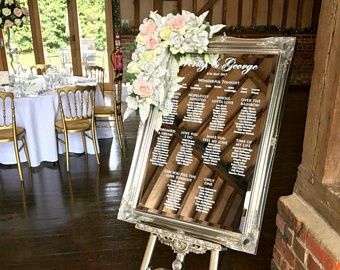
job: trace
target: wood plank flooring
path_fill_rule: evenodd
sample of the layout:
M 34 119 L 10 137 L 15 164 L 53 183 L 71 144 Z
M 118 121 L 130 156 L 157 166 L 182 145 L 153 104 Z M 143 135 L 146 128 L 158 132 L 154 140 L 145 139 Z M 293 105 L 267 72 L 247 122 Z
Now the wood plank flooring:
M 118 221 L 116 217 L 129 169 L 138 126 L 137 117 L 128 119 L 125 124 L 128 147 L 126 156 L 121 155 L 117 138 L 100 140 L 101 162 L 98 171 L 94 156 L 88 155 L 88 163 L 83 155 L 71 157 L 71 175 L 65 174 L 65 158 L 61 156 L 60 165 L 47 163 L 35 168 L 29 173 L 28 167 L 24 165 L 24 186 L 19 183 L 16 166 L 0 166 L 0 269 L 103 269 L 134 270 L 139 268 L 148 238 L 146 233 L 135 230 L 133 225 Z M 276 205 L 278 197 L 292 192 L 298 166 L 300 162 L 308 96 L 308 91 L 304 88 L 290 88 L 288 95 L 282 128 L 267 203 L 258 255 L 247 255 L 233 251 L 222 252 L 219 269 L 225 270 L 232 269 L 270 269 L 270 264 L 276 229 L 275 225 Z M 152 262 L 153 269 L 164 266 L 170 269 L 171 263 L 175 257 L 171 249 L 158 243 Z M 191 255 L 186 256 L 184 269 L 192 270 L 208 269 L 209 255 Z

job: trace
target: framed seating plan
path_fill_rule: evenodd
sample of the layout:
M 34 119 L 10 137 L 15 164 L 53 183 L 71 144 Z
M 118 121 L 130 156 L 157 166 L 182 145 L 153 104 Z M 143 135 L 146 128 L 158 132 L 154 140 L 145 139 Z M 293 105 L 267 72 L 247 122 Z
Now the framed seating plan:
M 172 100 L 172 112 L 164 118 L 161 128 L 157 133 L 153 127 L 155 113 L 151 112 L 147 122 L 140 127 L 130 173 L 123 197 L 118 218 L 133 223 L 143 223 L 172 231 L 180 231 L 196 238 L 205 240 L 248 253 L 256 253 L 266 199 L 278 136 L 283 107 L 284 92 L 295 43 L 295 38 L 284 37 L 260 39 L 240 39 L 223 36 L 213 38 L 209 45 L 209 54 L 217 55 L 215 64 L 198 63 L 194 66 L 182 66 L 179 73 L 182 78 L 181 87 L 175 94 Z

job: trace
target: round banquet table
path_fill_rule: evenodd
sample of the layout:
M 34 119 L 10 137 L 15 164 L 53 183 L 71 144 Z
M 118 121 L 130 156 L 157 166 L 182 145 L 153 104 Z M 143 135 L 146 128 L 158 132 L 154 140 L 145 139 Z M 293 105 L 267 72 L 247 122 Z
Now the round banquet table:
M 54 162 L 58 160 L 56 132 L 54 125 L 59 116 L 58 105 L 58 99 L 56 91 L 51 91 L 41 95 L 18 97 L 15 98 L 15 105 L 16 123 L 18 127 L 25 128 L 28 148 L 32 167 L 39 166 L 42 161 Z M 0 143 L 0 163 L 5 164 L 15 164 L 16 162 L 13 143 Z M 73 134 L 69 134 L 70 152 L 77 153 L 83 153 L 84 151 L 80 132 Z M 101 128 L 97 130 L 97 138 L 108 138 L 112 137 L 112 129 Z M 42 88 L 45 82 L 43 77 L 39 75 L 30 86 L 32 93 L 33 88 Z M 97 86 L 95 100 L 96 105 L 105 105 L 103 96 L 98 85 Z M 88 79 L 79 77 L 72 77 L 72 84 L 95 84 L 92 82 L 90 83 Z M 86 138 L 87 149 L 89 154 L 94 154 L 94 150 L 92 140 Z M 21 162 L 26 162 L 26 157 L 23 150 L 19 152 Z M 64 153 L 65 149 L 63 144 L 59 142 L 59 154 Z M 63 135 L 59 134 L 60 138 L 63 139 Z M 8 109 L 7 113 L 11 113 Z M 21 140 L 19 146 L 21 145 Z

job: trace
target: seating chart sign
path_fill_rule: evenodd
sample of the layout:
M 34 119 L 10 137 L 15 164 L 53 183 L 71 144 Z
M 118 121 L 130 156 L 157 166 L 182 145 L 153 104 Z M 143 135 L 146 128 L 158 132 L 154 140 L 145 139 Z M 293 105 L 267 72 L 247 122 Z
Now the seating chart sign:
M 175 230 L 182 230 L 199 238 L 211 240 L 231 248 L 255 254 L 261 224 L 271 167 L 273 160 L 282 108 L 283 93 L 294 44 L 294 39 L 288 38 L 249 40 L 229 39 L 221 38 L 210 44 L 210 52 L 219 55 L 217 62 L 213 65 L 182 66 L 178 77 L 183 77 L 180 88 L 175 94 L 172 100 L 172 112 L 164 118 L 161 129 L 157 132 L 151 129 L 152 116 L 149 125 L 144 127 L 137 143 L 135 155 L 130 174 L 129 181 L 135 181 L 135 192 L 133 197 L 125 191 L 120 213 L 120 219 L 135 222 L 145 222 Z M 126 199 L 133 203 L 132 218 L 124 216 Z M 132 184 L 128 182 L 127 187 L 131 191 Z

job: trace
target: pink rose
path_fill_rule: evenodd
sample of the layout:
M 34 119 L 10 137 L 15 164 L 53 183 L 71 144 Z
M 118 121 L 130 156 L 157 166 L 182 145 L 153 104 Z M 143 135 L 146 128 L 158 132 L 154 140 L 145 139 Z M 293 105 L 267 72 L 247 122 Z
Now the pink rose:
M 141 25 L 141 29 L 140 29 L 142 34 L 147 35 L 151 35 L 155 32 L 156 28 L 156 25 L 154 21 L 150 19 L 149 18 L 146 22 Z
M 176 31 L 178 30 L 185 25 L 186 21 L 184 17 L 185 16 L 179 15 L 175 15 L 177 16 L 172 17 L 169 22 L 169 24 L 172 29 L 172 30 L 176 30 Z
M 23 13 L 21 9 L 22 8 L 15 8 L 13 11 L 14 15 L 18 17 L 20 17 Z
M 157 39 L 153 36 L 147 36 L 146 39 L 146 45 L 148 49 L 155 49 L 159 43 Z
M 27 8 L 23 7 L 22 8 L 22 13 L 26 16 L 30 15 L 29 14 L 29 12 Z
M 4 24 L 5 27 L 12 27 L 13 26 L 13 22 L 9 20 L 6 20 Z
M 134 88 L 134 92 L 142 97 L 149 97 L 153 92 L 152 85 L 149 83 L 145 81 L 142 81 L 135 83 Z

